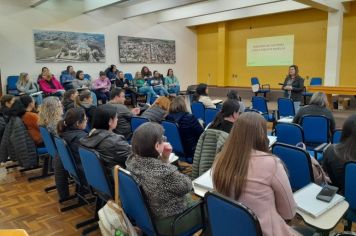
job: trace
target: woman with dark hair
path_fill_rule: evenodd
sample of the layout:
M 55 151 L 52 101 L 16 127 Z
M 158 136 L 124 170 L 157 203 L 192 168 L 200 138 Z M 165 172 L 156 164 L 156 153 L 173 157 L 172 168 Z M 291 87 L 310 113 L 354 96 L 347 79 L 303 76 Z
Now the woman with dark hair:
M 135 75 L 135 77 L 133 81 L 134 86 L 137 87 L 138 92 L 146 95 L 147 97 L 146 102 L 147 104 L 151 104 L 151 98 L 153 97 L 155 98 L 159 96 L 154 92 L 154 91 L 151 85 L 150 87 L 148 84 L 142 76 L 141 72 L 137 71 Z
M 84 72 L 82 70 L 78 70 L 76 74 L 76 75 L 75 79 L 74 79 L 72 84 L 74 89 L 91 89 L 91 80 L 89 79 L 85 79 L 84 76 Z
M 356 114 L 352 115 L 344 122 L 342 130 L 340 143 L 336 144 L 332 144 L 324 151 L 323 158 L 324 156 L 323 164 L 323 168 L 328 174 L 331 180 L 333 185 L 339 187 L 340 192 L 343 193 L 344 191 L 344 183 L 345 177 L 344 166 L 346 162 L 352 161 L 356 161 Z
M 240 106 L 237 100 L 228 99 L 223 103 L 221 111 L 217 114 L 217 115 L 209 127 L 209 129 L 214 129 L 221 130 L 227 133 L 230 133 L 231 127 L 232 129 L 234 123 L 237 119 L 239 115 Z
M 76 89 L 72 89 L 68 90 L 64 93 L 63 98 L 62 105 L 63 103 L 64 112 L 68 111 L 70 109 L 75 107 L 75 102 L 78 95 L 78 93 Z
M 100 71 L 98 79 L 93 82 L 92 88 L 93 88 L 98 100 L 101 100 L 104 105 L 110 97 L 110 93 L 111 83 L 109 79 L 108 79 L 103 71 Z
M 147 66 L 143 66 L 141 70 L 141 74 L 143 78 L 144 79 L 146 80 L 152 77 L 152 73 Z
M 111 81 L 114 81 L 117 76 L 117 72 L 118 72 L 116 65 L 112 65 L 114 64 L 110 65 L 110 67 L 105 70 L 106 77 Z
M 297 65 L 291 65 L 289 68 L 289 72 L 284 81 L 282 88 L 285 92 L 284 91 L 284 96 L 293 100 L 295 108 L 295 112 L 298 112 L 300 105 L 301 100 L 302 98 L 302 94 L 304 87 L 304 80 L 299 74 L 299 70 Z
M 158 71 L 154 71 L 153 74 L 154 76 L 150 79 L 148 81 L 149 85 L 152 86 L 154 91 L 158 94 L 162 96 L 168 96 L 169 94 L 167 90 L 164 86 L 163 81 L 163 77 Z
M 208 95 L 208 88 L 207 84 L 201 83 L 196 88 L 196 90 L 193 96 L 193 102 L 202 102 L 206 108 L 216 108 L 216 107 L 213 103 L 211 99 Z
M 75 79 L 76 74 L 73 68 L 73 66 L 69 65 L 68 65 L 66 69 L 67 70 L 62 71 L 61 75 L 60 76 L 60 81 L 63 86 L 65 89 L 66 90 L 73 89 L 73 84 L 72 84 L 74 79 Z
M 180 87 L 179 82 L 177 78 L 173 73 L 173 69 L 168 69 L 167 74 L 167 76 L 165 78 L 165 86 L 167 90 L 169 93 L 173 93 L 177 95 L 178 96 L 180 91 Z
M 117 110 L 112 104 L 107 104 L 97 107 L 97 108 L 94 114 L 93 121 L 93 128 L 87 137 L 82 138 L 80 141 L 81 145 L 96 150 L 100 155 L 102 161 L 107 170 L 107 174 L 112 175 L 111 171 L 115 165 L 119 165 L 125 168 L 125 162 L 127 158 L 131 153 L 131 148 L 124 136 L 115 133 L 112 131 L 116 128 L 118 119 L 117 116 Z
M 93 105 L 93 100 L 91 92 L 88 90 L 82 90 L 76 98 L 75 106 L 78 107 L 80 107 L 84 109 L 87 117 L 89 126 L 91 127 L 92 121 L 93 116 L 97 107 Z
M 169 113 L 165 120 L 174 122 L 178 124 L 179 133 L 181 138 L 184 151 L 185 155 L 192 157 L 194 154 L 197 143 L 200 136 L 204 130 L 197 118 L 193 115 L 189 113 L 183 96 L 179 96 L 174 98 L 170 105 L 169 109 Z
M 282 162 L 276 157 L 270 154 L 268 149 L 267 126 L 265 119 L 257 113 L 251 112 L 246 112 L 241 115 L 234 125 L 232 130 L 222 150 L 217 156 L 212 168 L 212 177 L 214 188 L 217 192 L 244 204 L 256 214 L 260 222 L 262 231 L 264 236 L 268 236 L 281 235 L 285 236 L 300 235 L 284 222 L 294 218 L 296 211 L 296 205 L 288 178 Z
M 240 114 L 244 112 L 245 108 L 245 106 L 243 102 L 241 101 L 241 97 L 239 95 L 237 90 L 229 90 L 227 94 L 227 99 L 231 99 L 236 101 L 238 102 L 240 107 L 239 112 Z
M 119 70 L 117 78 L 115 80 L 115 86 L 119 88 L 124 89 L 126 93 L 128 93 L 131 97 L 131 99 L 133 107 L 137 107 L 137 92 L 133 85 L 129 80 L 125 78 L 124 74 L 121 70 L 120 72 Z
M 29 133 L 29 134 L 34 141 L 37 147 L 38 146 L 42 146 L 43 144 L 42 138 L 40 132 L 38 123 L 39 121 L 39 115 L 33 111 L 35 107 L 35 103 L 33 97 L 32 97 L 28 95 L 23 95 L 19 98 L 24 107 L 25 112 L 21 117 Z
M 178 171 L 177 167 L 169 164 L 169 156 L 172 150 L 171 146 L 163 135 L 163 128 L 158 124 L 150 122 L 142 125 L 135 130 L 132 139 L 132 149 L 133 153 L 126 162 L 127 168 L 131 173 L 133 177 L 142 188 L 148 199 L 148 204 L 153 214 L 153 219 L 157 228 L 159 235 L 168 235 L 171 231 L 170 227 L 176 217 L 181 213 L 194 204 L 191 194 L 192 184 L 190 179 L 186 176 Z M 200 206 L 198 208 L 190 212 L 177 222 L 176 234 L 180 234 L 198 224 L 202 221 L 200 214 Z

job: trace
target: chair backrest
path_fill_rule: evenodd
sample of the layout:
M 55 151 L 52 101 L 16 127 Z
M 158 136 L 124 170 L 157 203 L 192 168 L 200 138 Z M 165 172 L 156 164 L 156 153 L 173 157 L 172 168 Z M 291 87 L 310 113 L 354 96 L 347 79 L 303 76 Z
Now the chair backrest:
M 119 173 L 119 194 L 122 205 L 125 212 L 143 232 L 147 235 L 156 235 L 156 230 L 154 225 L 151 220 L 151 216 L 150 212 L 143 195 L 140 187 L 139 186 L 130 174 L 120 168 Z
M 92 150 L 87 149 L 82 147 L 79 147 L 79 153 L 86 180 L 89 185 L 93 188 L 100 193 L 105 195 L 105 197 L 112 198 L 113 196 L 110 186 L 102 165 L 99 158 L 99 154 Z
M 194 102 L 191 104 L 191 108 L 192 114 L 198 119 L 202 119 L 200 120 L 205 121 L 205 107 L 203 103 L 199 102 Z
M 356 210 L 356 184 L 355 180 L 356 176 L 356 162 L 347 162 L 345 165 L 345 176 L 344 195 L 345 197 L 347 202 L 350 204 L 350 208 L 353 210 Z
M 316 145 L 329 142 L 330 136 L 329 129 L 330 131 L 330 122 L 328 118 L 324 116 L 318 115 L 307 115 L 302 117 L 300 123 L 304 131 L 304 139 L 306 144 L 311 145 Z
M 141 125 L 147 122 L 149 122 L 149 119 L 142 117 L 133 116 L 132 118 L 131 116 L 131 122 L 130 120 L 131 125 L 131 129 L 133 133 L 140 125 Z
M 335 144 L 340 143 L 342 131 L 342 129 L 337 129 L 335 130 L 334 131 L 332 135 L 331 142 L 331 143 Z
M 61 159 L 64 169 L 68 171 L 68 172 L 72 177 L 77 184 L 81 184 L 78 172 L 78 169 L 71 152 L 68 146 L 65 141 L 61 138 L 57 136 L 54 136 L 54 141 L 57 148 L 59 158 Z
M 241 203 L 235 201 L 219 194 L 212 192 L 208 192 L 204 198 L 207 210 L 208 218 L 212 236 L 223 235 L 227 235 L 246 236 L 244 235 L 253 236 L 262 236 L 262 232 L 257 216 L 249 209 Z
M 294 104 L 292 100 L 287 98 L 278 98 L 277 104 L 278 106 L 278 116 L 280 117 L 295 116 L 295 111 Z
M 314 177 L 313 175 L 311 162 L 309 154 L 304 150 L 300 148 L 286 144 L 277 143 L 272 146 L 272 153 L 280 158 L 284 163 L 288 171 L 289 180 L 293 191 L 295 191 L 305 186 L 314 181 Z
M 259 79 L 256 77 L 252 77 L 251 80 L 251 85 L 259 84 L 257 85 L 261 84 L 259 83 Z
M 125 77 L 128 81 L 132 81 L 133 79 L 133 77 L 131 73 L 125 73 L 124 75 L 124 79 Z
M 164 133 L 167 138 L 168 142 L 172 145 L 174 153 L 176 153 L 178 156 L 183 155 L 184 157 L 184 151 L 181 139 L 178 128 L 177 124 L 172 122 L 166 121 L 162 121 L 162 123 L 161 123 L 164 129 Z
M 294 146 L 300 142 L 304 142 L 304 133 L 302 128 L 300 125 L 292 123 L 277 123 L 276 127 L 275 128 L 275 134 L 277 137 L 277 142 L 288 144 Z
M 268 113 L 267 101 L 266 100 L 264 97 L 257 96 L 253 96 L 252 99 L 252 108 L 259 111 L 263 113 Z
M 55 158 L 57 154 L 57 150 L 52 136 L 46 127 L 42 126 L 39 127 L 41 135 L 41 136 L 47 150 L 49 155 L 53 158 Z
M 19 76 L 15 75 L 11 76 L 8 76 L 7 78 L 7 82 L 6 89 L 8 94 L 17 95 L 19 94 L 19 90 L 18 92 L 16 84 L 19 79 Z
M 91 81 L 89 80 L 91 80 L 91 76 L 88 74 L 84 74 L 84 79 Z
M 205 119 L 204 123 L 207 124 L 211 123 L 215 118 L 218 113 L 219 113 L 219 109 L 215 108 L 206 108 L 205 111 Z
M 322 85 L 322 78 L 318 77 L 315 77 L 311 78 L 310 82 L 310 86 L 317 86 Z

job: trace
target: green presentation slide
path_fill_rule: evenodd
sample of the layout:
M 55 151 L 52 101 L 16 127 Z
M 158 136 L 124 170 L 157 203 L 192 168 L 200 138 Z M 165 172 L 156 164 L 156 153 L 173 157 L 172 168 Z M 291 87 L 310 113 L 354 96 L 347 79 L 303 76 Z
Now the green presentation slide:
M 293 64 L 294 46 L 294 35 L 285 35 L 281 36 L 267 37 L 259 38 L 247 39 L 247 66 L 278 66 L 291 65 Z

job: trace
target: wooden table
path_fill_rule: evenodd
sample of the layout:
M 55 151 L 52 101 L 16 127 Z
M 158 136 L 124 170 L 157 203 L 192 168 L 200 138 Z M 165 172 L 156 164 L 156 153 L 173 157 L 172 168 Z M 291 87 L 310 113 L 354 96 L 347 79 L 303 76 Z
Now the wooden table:
M 327 98 L 330 108 L 334 107 L 333 106 L 332 96 L 333 94 L 342 95 L 356 95 L 356 87 L 351 87 L 333 86 L 308 86 L 307 89 L 308 92 L 323 92 L 326 94 Z

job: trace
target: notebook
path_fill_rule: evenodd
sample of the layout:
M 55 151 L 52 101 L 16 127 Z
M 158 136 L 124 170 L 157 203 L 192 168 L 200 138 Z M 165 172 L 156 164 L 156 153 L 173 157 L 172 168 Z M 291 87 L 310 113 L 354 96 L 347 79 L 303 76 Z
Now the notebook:
M 42 92 L 44 91 L 39 91 L 39 92 L 32 93 L 29 95 L 34 96 L 44 93 Z
M 277 137 L 276 136 L 272 136 L 268 135 L 269 145 L 270 148 L 277 140 Z
M 310 184 L 299 190 L 294 193 L 294 198 L 297 205 L 298 210 L 305 212 L 305 213 L 310 215 L 315 218 L 317 218 L 318 217 L 344 200 L 344 197 L 336 193 L 334 197 L 330 202 L 326 202 L 316 199 L 317 194 L 321 191 L 322 187 L 313 183 L 310 183 Z
M 197 179 L 193 180 L 193 186 L 194 186 L 205 189 L 209 191 L 212 191 L 214 189 L 213 186 L 211 173 L 211 169 L 209 169 L 209 170 L 199 177 Z
M 169 163 L 172 163 L 178 160 L 180 158 L 173 153 L 171 153 L 169 157 Z
M 216 104 L 221 103 L 223 101 L 220 99 L 216 99 L 211 101 L 213 102 L 211 103 Z
M 278 120 L 277 122 L 286 123 L 292 123 L 294 118 L 293 116 L 286 116 L 288 117 L 284 117 Z

